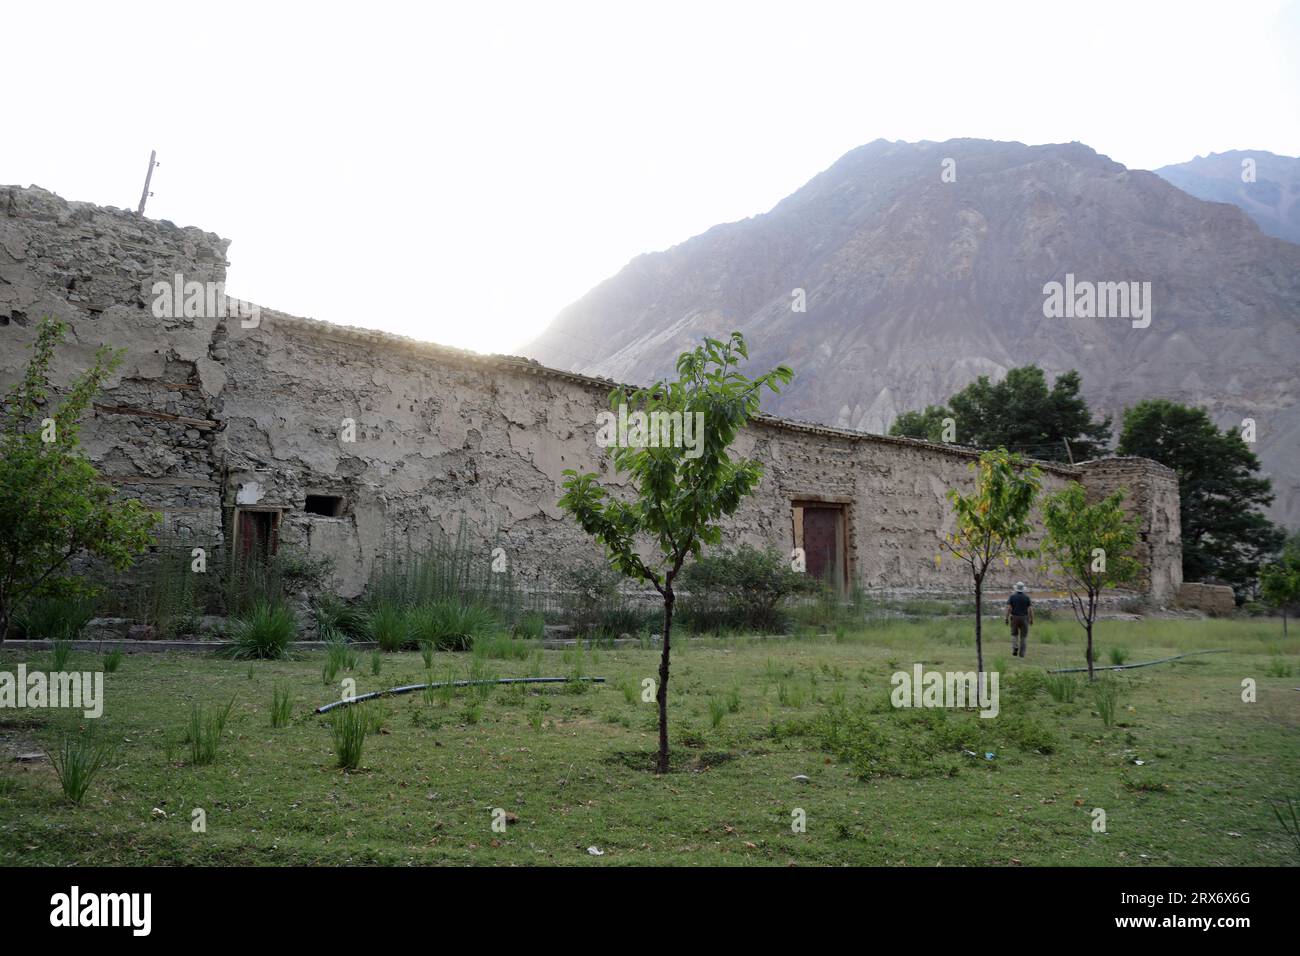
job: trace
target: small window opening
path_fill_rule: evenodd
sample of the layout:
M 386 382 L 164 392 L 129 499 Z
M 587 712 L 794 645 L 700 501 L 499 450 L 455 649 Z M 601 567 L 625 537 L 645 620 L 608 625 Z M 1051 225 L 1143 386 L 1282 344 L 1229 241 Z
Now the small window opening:
M 316 495 L 310 494 L 306 496 L 305 512 L 311 514 L 332 517 L 340 517 L 343 512 L 344 499 L 340 496 L 328 495 Z

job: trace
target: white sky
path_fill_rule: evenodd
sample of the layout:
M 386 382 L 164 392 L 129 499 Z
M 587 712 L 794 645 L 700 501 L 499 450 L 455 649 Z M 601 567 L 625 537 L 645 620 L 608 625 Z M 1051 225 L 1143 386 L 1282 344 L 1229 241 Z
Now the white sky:
M 486 351 L 512 351 L 538 333 L 559 310 L 641 253 L 666 248 L 716 224 L 764 212 L 849 149 L 879 137 L 911 141 L 966 136 L 1038 143 L 1079 140 L 1133 168 L 1149 168 L 1238 147 L 1300 156 L 1300 2 L 1216 2 L 943 3 L 791 2 L 413 3 L 72 3 L 9 0 L 0 16 L 6 90 L 0 140 L 0 183 L 39 184 L 69 199 L 135 208 L 151 147 L 160 153 L 148 214 L 230 237 L 229 294 L 286 311 Z

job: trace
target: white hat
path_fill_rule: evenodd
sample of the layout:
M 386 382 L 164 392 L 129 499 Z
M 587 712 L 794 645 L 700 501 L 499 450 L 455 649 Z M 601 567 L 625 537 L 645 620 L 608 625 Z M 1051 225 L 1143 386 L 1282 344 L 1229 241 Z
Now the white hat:
M 1026 589 L 1026 585 L 1022 582 L 1017 582 L 1014 587 L 1015 592 L 1024 592 Z

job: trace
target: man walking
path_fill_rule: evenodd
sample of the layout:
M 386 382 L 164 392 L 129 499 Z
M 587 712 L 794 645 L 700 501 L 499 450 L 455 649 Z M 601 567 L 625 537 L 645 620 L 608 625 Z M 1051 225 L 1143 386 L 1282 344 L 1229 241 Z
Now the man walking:
M 1030 626 L 1033 622 L 1032 602 L 1026 591 L 1026 585 L 1022 582 L 1017 582 L 1008 600 L 1004 616 L 1004 623 L 1010 623 L 1013 656 L 1025 657 Z

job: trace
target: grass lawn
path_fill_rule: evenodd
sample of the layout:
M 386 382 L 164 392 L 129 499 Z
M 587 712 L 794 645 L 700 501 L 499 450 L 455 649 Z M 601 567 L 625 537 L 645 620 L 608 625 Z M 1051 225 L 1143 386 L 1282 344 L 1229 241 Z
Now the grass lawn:
M 383 710 L 382 728 L 367 737 L 358 772 L 336 769 L 330 720 L 311 709 L 338 696 L 338 679 L 355 677 L 358 693 L 425 679 L 420 653 L 384 655 L 376 678 L 368 653 L 327 687 L 322 680 L 323 652 L 288 661 L 243 663 L 189 655 L 136 654 L 107 676 L 104 717 L 85 721 L 74 711 L 0 710 L 0 864 L 404 864 L 1195 865 L 1296 864 L 1299 850 L 1274 817 L 1273 801 L 1300 796 L 1300 638 L 1284 641 L 1277 620 L 1103 622 L 1099 627 L 1100 663 L 1119 645 L 1132 663 L 1199 648 L 1230 650 L 1119 674 L 1123 693 L 1113 727 L 1106 727 L 1083 680 L 1072 702 L 1053 700 L 1043 680 L 1044 668 L 1082 664 L 1082 631 L 1071 621 L 1043 621 L 1035 629 L 1028 660 L 1011 659 L 1004 629 L 990 622 L 986 661 L 1001 674 L 1000 716 L 981 720 L 973 712 L 891 709 L 890 675 L 920 662 L 937 671 L 974 669 L 972 622 L 937 618 L 812 639 L 695 639 L 675 646 L 669 707 L 675 771 L 661 778 L 650 772 L 655 741 L 655 704 L 641 702 L 641 680 L 658 672 L 655 648 L 542 651 L 501 642 L 492 653 L 435 655 L 433 676 L 603 676 L 607 684 L 408 695 L 361 706 Z M 50 762 L 16 764 L 11 753 L 54 748 L 62 732 L 90 726 L 116 749 L 80 806 L 65 801 Z M 193 704 L 218 709 L 235 697 L 214 763 L 192 767 L 185 737 Z M 269 713 L 276 684 L 288 687 L 294 709 L 287 726 L 273 730 Z M 502 834 L 491 827 L 495 807 L 518 817 Z M 68 669 L 100 669 L 100 658 L 81 652 Z M 1257 681 L 1257 703 L 1242 703 L 1242 679 Z M 1106 833 L 1093 832 L 1093 808 L 1106 810 Z M 193 809 L 206 813 L 206 832 L 191 831 Z M 795 809 L 806 813 L 806 833 L 791 832 Z M 0 651 L 0 670 L 14 671 L 19 659 Z M 45 654 L 27 667 L 50 666 Z

